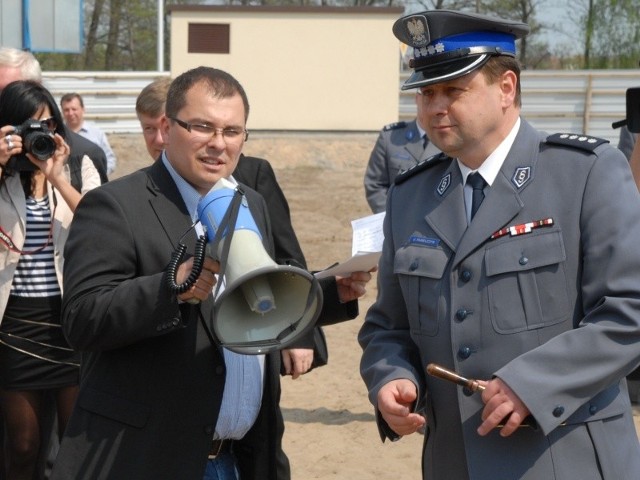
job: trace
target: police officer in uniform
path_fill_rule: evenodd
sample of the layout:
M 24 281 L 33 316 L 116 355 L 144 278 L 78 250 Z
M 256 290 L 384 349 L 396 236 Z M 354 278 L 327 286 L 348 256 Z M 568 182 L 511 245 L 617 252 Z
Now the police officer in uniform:
M 373 213 L 384 212 L 386 203 L 387 191 L 395 178 L 399 173 L 440 152 L 428 139 L 423 126 L 423 99 L 418 90 L 416 94 L 417 117 L 409 122 L 402 121 L 386 125 L 380 132 L 370 157 L 364 177 L 364 184 L 367 201 Z
M 515 56 L 515 41 L 529 33 L 527 24 L 449 10 L 433 10 L 402 17 L 393 26 L 395 37 L 414 47 L 413 73 L 402 88 L 420 88 L 426 99 L 427 135 L 444 153 L 400 175 L 389 190 L 384 227 L 385 240 L 379 266 L 377 299 L 368 312 L 358 338 L 363 350 L 361 373 L 368 389 L 383 440 L 424 431 L 423 478 L 431 480 L 603 480 L 637 480 L 640 470 L 640 453 L 625 378 L 640 362 L 640 249 L 640 197 L 624 155 L 604 140 L 584 135 L 546 134 L 537 130 L 520 117 L 520 69 Z M 425 367 L 433 362 L 479 382 L 480 392 L 425 374 Z

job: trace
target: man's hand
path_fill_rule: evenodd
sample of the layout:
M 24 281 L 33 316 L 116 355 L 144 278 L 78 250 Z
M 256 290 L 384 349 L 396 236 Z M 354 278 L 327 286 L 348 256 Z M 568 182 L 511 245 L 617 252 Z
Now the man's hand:
M 192 303 L 197 303 L 204 300 L 213 293 L 213 288 L 216 283 L 216 275 L 219 271 L 220 266 L 218 262 L 209 257 L 205 257 L 202 270 L 196 281 L 191 288 L 177 297 L 180 301 Z M 180 284 L 186 281 L 193 267 L 193 257 L 180 264 L 176 273 L 176 283 Z
M 291 375 L 294 380 L 298 378 L 301 375 L 309 371 L 313 360 L 314 350 L 312 349 L 285 349 L 281 351 L 284 370 L 286 375 Z
M 477 431 L 479 435 L 484 436 L 488 434 L 492 429 L 504 422 L 504 426 L 500 429 L 500 435 L 504 437 L 510 436 L 522 423 L 530 414 L 529 410 L 511 388 L 499 378 L 496 378 L 487 382 L 480 382 L 486 387 L 482 394 L 482 399 L 485 404 L 482 414 L 482 418 L 483 422 L 480 426 Z
M 366 292 L 366 284 L 370 281 L 372 277 L 371 273 L 376 271 L 377 267 L 368 272 L 354 272 L 348 277 L 336 277 L 339 299 L 341 303 L 346 303 L 350 301 L 355 300 L 363 296 Z
M 413 406 L 417 398 L 417 388 L 414 383 L 406 379 L 398 379 L 390 382 L 384 385 L 378 393 L 377 400 L 377 406 L 386 422 L 393 431 L 402 436 L 414 433 L 419 429 L 425 426 L 426 422 L 425 418 L 421 415 L 416 413 L 412 413 Z

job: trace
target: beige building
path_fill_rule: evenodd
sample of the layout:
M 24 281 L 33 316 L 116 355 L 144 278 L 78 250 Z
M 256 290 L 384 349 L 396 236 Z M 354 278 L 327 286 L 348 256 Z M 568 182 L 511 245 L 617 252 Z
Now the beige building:
M 200 65 L 212 66 L 230 72 L 244 85 L 251 105 L 248 128 L 258 130 L 345 131 L 376 131 L 386 124 L 397 120 L 399 113 L 399 85 L 400 45 L 391 32 L 393 22 L 403 14 L 403 8 L 343 7 L 189 6 L 168 6 L 171 23 L 170 59 L 172 77 Z

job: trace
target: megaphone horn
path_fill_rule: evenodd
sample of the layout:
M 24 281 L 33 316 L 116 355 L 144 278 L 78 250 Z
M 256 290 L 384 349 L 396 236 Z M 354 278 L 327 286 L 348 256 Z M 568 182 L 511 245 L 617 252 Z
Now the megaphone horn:
M 232 183 L 222 178 L 211 191 L 199 201 L 198 216 L 206 231 L 210 248 L 216 249 L 213 255 L 220 259 L 224 254 L 226 237 L 232 237 L 225 260 L 221 259 L 221 264 L 226 263 L 224 270 L 224 289 L 215 300 L 212 329 L 223 347 L 241 354 L 263 354 L 278 349 L 284 348 L 297 340 L 314 326 L 322 306 L 322 291 L 316 278 L 306 270 L 286 265 L 277 265 L 264 249 L 261 236 L 244 197 L 240 203 L 236 219 L 230 219 L 230 225 L 235 225 L 232 232 L 224 225 L 223 219 L 230 208 L 234 196 L 238 194 Z M 224 238 L 216 245 L 212 244 L 215 236 Z

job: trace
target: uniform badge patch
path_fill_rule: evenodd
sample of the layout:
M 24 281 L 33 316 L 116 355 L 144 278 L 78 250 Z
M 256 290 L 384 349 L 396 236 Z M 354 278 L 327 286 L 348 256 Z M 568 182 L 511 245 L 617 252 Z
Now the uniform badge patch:
M 446 191 L 449 187 L 451 183 L 451 173 L 448 173 L 448 174 L 441 178 L 440 182 L 437 188 L 437 192 L 441 197 Z
M 423 46 L 428 44 L 430 38 L 429 31 L 426 20 L 424 16 L 414 16 L 409 18 L 406 22 L 406 28 L 411 38 L 412 42 L 412 46 L 417 47 Z
M 519 189 L 523 187 L 530 179 L 531 175 L 531 167 L 520 167 L 515 170 L 512 180 L 513 184 Z

